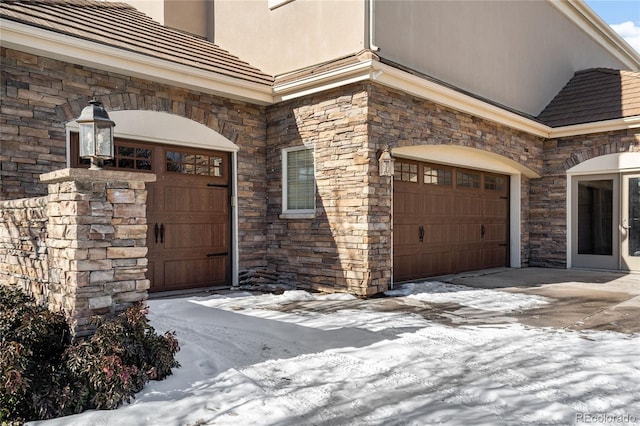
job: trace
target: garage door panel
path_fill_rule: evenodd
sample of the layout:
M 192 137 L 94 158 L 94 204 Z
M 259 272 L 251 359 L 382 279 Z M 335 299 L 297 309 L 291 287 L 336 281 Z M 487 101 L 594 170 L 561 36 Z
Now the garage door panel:
M 507 247 L 505 246 L 492 247 L 494 248 L 485 249 L 483 255 L 483 264 L 487 265 L 487 268 L 504 266 L 504 264 L 507 258 Z
M 163 192 L 164 206 L 165 211 L 197 213 L 198 212 L 219 213 L 228 214 L 228 190 L 225 188 L 209 188 L 205 187 L 199 188 L 192 188 L 181 186 L 165 186 Z
M 500 218 L 504 219 L 508 212 L 508 205 L 504 199 L 483 199 L 483 205 L 482 216 L 487 217 Z
M 457 225 L 459 237 L 457 241 L 451 241 L 452 245 L 458 242 L 473 243 L 481 241 L 481 231 L 482 225 L 478 223 L 469 223 L 465 224 L 463 223 Z
M 480 247 L 468 247 L 464 248 L 458 248 L 454 250 L 455 268 L 456 272 L 462 272 L 480 269 L 483 268 L 483 249 Z
M 444 194 L 439 194 L 431 196 L 425 196 L 425 208 L 423 209 L 424 213 L 434 216 L 446 217 L 452 214 L 454 210 L 453 204 L 448 196 Z
M 394 225 L 394 244 L 399 247 L 407 245 L 413 245 L 419 242 L 419 234 L 418 225 L 414 224 L 407 225 Z
M 496 224 L 491 224 L 485 225 L 486 232 L 482 240 L 487 243 L 492 242 L 504 243 L 508 238 L 507 234 L 507 230 L 505 224 L 501 223 Z
M 447 274 L 451 267 L 452 260 L 450 251 L 446 250 L 438 251 L 436 250 L 419 256 L 421 268 L 419 272 L 419 276 L 415 278 L 424 277 L 428 273 L 435 275 L 442 275 Z
M 395 175 L 394 208 L 399 208 L 401 213 L 394 209 L 394 275 L 395 280 L 426 278 L 426 277 L 507 265 L 508 259 L 509 219 L 508 176 L 494 174 L 448 166 L 409 161 L 411 166 L 396 165 L 396 172 L 402 168 L 403 172 Z M 418 238 L 421 227 L 424 232 L 422 240 Z M 411 178 L 412 182 L 402 182 L 403 178 Z M 405 161 L 399 158 L 396 163 Z
M 424 244 L 439 244 L 446 243 L 453 239 L 458 240 L 459 233 L 457 228 L 458 227 L 452 224 L 434 224 L 430 225 L 424 225 Z
M 222 256 L 220 257 L 188 259 L 173 260 L 164 262 L 164 287 L 172 289 L 189 288 L 199 285 L 225 285 L 226 277 L 223 271 L 227 258 Z
M 462 195 L 454 196 L 454 208 L 453 215 L 458 216 L 469 216 L 476 217 L 481 215 L 482 209 L 481 200 L 476 196 L 464 194 Z
M 224 252 L 228 251 L 229 231 L 229 227 L 227 223 L 196 222 L 194 221 L 189 223 L 169 224 L 166 225 L 165 237 L 163 247 L 165 250 L 172 249 L 187 249 L 205 248 L 211 251 Z

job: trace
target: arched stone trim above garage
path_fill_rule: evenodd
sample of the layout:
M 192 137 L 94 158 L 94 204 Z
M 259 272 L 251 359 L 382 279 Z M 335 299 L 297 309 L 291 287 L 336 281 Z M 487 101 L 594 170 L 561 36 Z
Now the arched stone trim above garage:
M 455 165 L 475 169 L 480 169 L 512 175 L 517 174 L 521 174 L 529 178 L 539 178 L 540 174 L 536 171 L 513 160 L 495 153 L 469 147 L 450 145 L 419 145 L 415 146 L 398 147 L 392 150 L 393 155 L 407 158 L 411 158 L 419 160 L 427 160 L 438 163 Z

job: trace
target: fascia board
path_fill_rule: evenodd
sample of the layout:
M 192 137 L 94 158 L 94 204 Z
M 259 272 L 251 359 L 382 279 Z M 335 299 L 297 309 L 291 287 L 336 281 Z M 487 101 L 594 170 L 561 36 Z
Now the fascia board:
M 557 9 L 571 21 L 607 50 L 626 66 L 629 70 L 636 71 L 640 71 L 640 53 L 637 52 L 581 0 L 546 0 Z
M 356 82 L 370 80 L 372 75 L 373 67 L 373 61 L 369 60 L 337 69 L 320 73 L 290 82 L 274 86 L 274 102 L 284 101 L 331 89 L 337 87 L 348 85 Z
M 558 138 L 576 136 L 588 134 L 599 133 L 629 129 L 633 129 L 640 128 L 640 115 L 631 117 L 581 124 L 552 128 L 548 138 Z
M 272 87 L 237 79 L 210 71 L 199 69 L 93 42 L 0 18 L 0 44 L 5 47 L 108 71 L 121 73 L 158 82 L 195 90 L 261 105 L 267 105 L 273 103 Z

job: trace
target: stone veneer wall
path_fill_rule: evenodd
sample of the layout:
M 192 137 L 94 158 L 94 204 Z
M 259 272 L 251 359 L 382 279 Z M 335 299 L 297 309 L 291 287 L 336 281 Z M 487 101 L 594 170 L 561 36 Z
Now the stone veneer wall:
M 5 201 L 0 202 L 3 212 L 0 221 L 0 283 L 18 287 L 35 296 L 38 301 L 54 311 L 64 311 L 71 323 L 75 336 L 80 337 L 91 334 L 95 328 L 91 321 L 94 316 L 110 316 L 124 309 L 132 303 L 146 300 L 150 281 L 144 276 L 147 269 L 146 246 L 146 182 L 155 181 L 155 175 L 149 174 L 79 169 L 64 169 L 42 175 L 42 181 L 48 184 L 48 197 Z
M 268 261 L 280 273 L 285 274 L 293 281 L 320 290 L 347 291 L 364 296 L 387 290 L 391 275 L 391 243 L 390 224 L 391 202 L 391 179 L 378 177 L 377 158 L 383 146 L 396 147 L 436 144 L 450 144 L 488 151 L 518 162 L 533 170 L 542 171 L 542 139 L 373 83 L 361 83 L 269 107 L 267 115 L 269 203 Z M 303 145 L 315 148 L 317 194 L 316 217 L 312 219 L 282 218 L 281 149 Z M 532 181 L 523 176 L 521 183 L 522 197 L 521 250 L 522 265 L 526 267 L 529 257 L 529 189 Z
M 264 195 L 266 191 L 266 123 L 264 107 L 114 73 L 0 47 L 1 76 L 0 93 L 0 200 L 47 195 L 47 187 L 39 181 L 40 174 L 67 167 L 67 153 L 65 123 L 78 117 L 90 98 L 95 95 L 108 111 L 119 110 L 147 110 L 162 111 L 182 116 L 202 124 L 219 133 L 239 146 L 237 166 L 238 224 L 239 265 L 241 270 L 265 268 L 266 219 L 267 203 Z
M 359 295 L 372 295 L 386 290 L 391 280 L 391 235 L 390 230 L 391 186 L 389 177 L 379 178 L 377 168 L 377 150 L 382 147 L 368 138 L 368 94 L 366 85 L 358 84 L 279 104 L 268 109 L 268 145 L 267 158 L 268 174 L 269 224 L 267 250 L 267 260 L 277 273 L 304 287 L 330 291 L 345 291 Z M 315 149 L 316 185 L 316 216 L 311 219 L 282 218 L 282 168 L 281 149 L 303 145 Z
M 47 284 L 49 279 L 48 260 L 48 251 L 46 246 L 47 226 L 48 222 L 47 211 L 47 197 L 0 201 L 0 284 L 15 286 L 32 295 L 41 303 L 45 303 L 47 299 Z
M 566 170 L 589 159 L 608 154 L 623 152 L 640 152 L 640 132 L 636 129 L 626 130 L 545 140 L 544 145 L 544 166 L 542 179 L 531 180 L 531 205 L 529 219 L 531 233 L 530 252 L 530 265 L 535 266 L 565 268 L 567 260 L 567 222 L 566 211 L 567 178 Z

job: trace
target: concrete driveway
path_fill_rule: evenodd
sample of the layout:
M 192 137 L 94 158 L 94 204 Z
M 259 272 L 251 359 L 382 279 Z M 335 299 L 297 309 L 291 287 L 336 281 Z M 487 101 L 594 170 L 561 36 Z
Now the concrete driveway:
M 502 268 L 434 278 L 419 281 L 436 281 L 460 285 L 477 289 L 494 289 L 502 292 L 521 293 L 546 297 L 551 302 L 534 308 L 505 312 L 459 305 L 455 303 L 437 303 L 420 301 L 413 298 L 400 296 L 355 300 L 297 302 L 280 307 L 280 311 L 297 312 L 308 310 L 328 313 L 345 309 L 360 309 L 391 312 L 406 312 L 420 315 L 428 319 L 453 326 L 465 324 L 477 325 L 516 322 L 538 327 L 549 327 L 576 330 L 607 330 L 630 334 L 640 333 L 640 274 L 579 270 L 566 270 L 539 268 L 528 268 L 518 269 Z
M 493 289 L 517 293 L 533 294 L 550 298 L 553 302 L 542 307 L 514 314 L 514 318 L 525 324 L 543 327 L 545 326 L 581 330 L 585 329 L 618 331 L 624 333 L 640 333 L 640 274 L 615 272 L 571 269 L 525 268 L 521 269 L 497 269 L 444 277 L 442 281 L 476 288 Z

